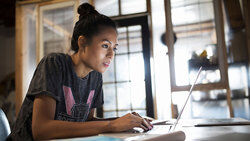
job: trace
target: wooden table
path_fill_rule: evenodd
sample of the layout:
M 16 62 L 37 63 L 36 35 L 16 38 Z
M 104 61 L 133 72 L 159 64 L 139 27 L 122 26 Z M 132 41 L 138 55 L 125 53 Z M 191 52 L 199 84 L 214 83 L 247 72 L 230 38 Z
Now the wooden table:
M 181 121 L 179 126 L 177 126 L 176 130 L 180 130 L 184 132 L 186 136 L 186 137 L 185 141 L 250 141 L 250 125 L 234 125 L 214 126 L 210 126 L 196 127 L 191 124 L 190 125 L 190 121 L 195 121 L 195 119 L 191 119 L 193 120 L 186 120 L 187 122 L 184 120 Z M 81 141 L 81 140 L 85 141 L 90 140 L 94 138 L 99 138 L 104 136 L 108 139 L 105 139 L 109 141 L 108 137 L 114 137 L 117 139 L 110 139 L 110 140 L 115 141 L 125 140 L 125 141 L 129 138 L 134 137 L 141 136 L 144 134 L 142 133 L 108 133 L 106 134 L 101 134 L 98 136 L 94 136 L 90 138 L 88 137 L 69 139 L 63 139 L 59 141 L 65 140 L 66 141 L 70 140 L 75 141 Z M 169 125 L 155 125 L 155 127 L 157 126 L 161 126 L 166 128 L 166 131 L 162 131 L 158 134 L 167 134 Z M 145 135 L 148 136 L 155 136 L 155 134 L 150 134 L 152 135 Z M 184 124 L 187 123 L 189 124 Z

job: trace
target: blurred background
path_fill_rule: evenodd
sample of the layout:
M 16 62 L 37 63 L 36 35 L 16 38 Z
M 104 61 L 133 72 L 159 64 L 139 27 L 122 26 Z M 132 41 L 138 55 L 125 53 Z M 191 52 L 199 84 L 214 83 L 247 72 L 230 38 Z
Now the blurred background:
M 110 17 L 117 22 L 119 37 L 119 47 L 114 59 L 108 71 L 103 74 L 104 106 L 96 111 L 99 117 L 110 117 L 121 116 L 131 111 L 135 111 L 144 116 L 148 116 L 157 119 L 165 119 L 176 118 L 182 107 L 200 66 L 204 66 L 194 91 L 184 111 L 182 118 L 224 118 L 237 117 L 250 119 L 249 93 L 250 27 L 250 1 L 240 0 L 116 0 L 12 0 L 2 1 L 0 7 L 0 61 L 0 106 L 7 115 L 10 123 L 12 125 L 23 101 L 36 66 L 42 57 L 52 52 L 59 52 L 70 53 L 70 42 L 74 24 L 79 19 L 76 10 L 81 3 L 87 2 L 95 6 L 96 10 Z

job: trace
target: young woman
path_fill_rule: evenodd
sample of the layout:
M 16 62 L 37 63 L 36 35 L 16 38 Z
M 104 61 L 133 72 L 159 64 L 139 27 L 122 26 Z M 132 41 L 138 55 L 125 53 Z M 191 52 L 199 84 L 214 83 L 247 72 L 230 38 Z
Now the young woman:
M 86 3 L 79 6 L 78 11 L 80 15 L 79 20 L 75 25 L 71 43 L 71 47 L 74 52 L 71 56 L 66 54 L 58 53 L 49 54 L 49 55 L 43 58 L 37 67 L 31 82 L 27 94 L 20 111 L 14 127 L 7 140 L 42 140 L 60 138 L 78 137 L 85 136 L 95 135 L 106 132 L 117 132 L 129 130 L 135 127 L 140 127 L 146 130 L 152 129 L 152 126 L 148 120 L 142 118 L 136 113 L 130 113 L 119 118 L 111 119 L 98 119 L 93 116 L 96 108 L 103 106 L 102 77 L 101 73 L 105 72 L 113 59 L 118 45 L 117 40 L 116 24 L 108 17 L 97 12 L 94 7 Z

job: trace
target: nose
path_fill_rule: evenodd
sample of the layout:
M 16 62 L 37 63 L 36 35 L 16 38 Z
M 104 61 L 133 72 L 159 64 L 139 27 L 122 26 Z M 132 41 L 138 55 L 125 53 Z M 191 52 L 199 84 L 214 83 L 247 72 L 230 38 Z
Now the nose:
M 107 55 L 106 56 L 112 60 L 113 60 L 115 54 L 113 50 L 114 49 L 110 47 L 108 50 Z

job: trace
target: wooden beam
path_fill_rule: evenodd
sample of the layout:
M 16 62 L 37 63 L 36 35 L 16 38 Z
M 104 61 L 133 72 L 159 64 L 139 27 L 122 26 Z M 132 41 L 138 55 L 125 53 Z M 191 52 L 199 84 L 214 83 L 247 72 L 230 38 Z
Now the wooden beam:
M 240 5 L 239 0 L 224 0 L 224 4 L 227 17 L 227 19 L 230 29 L 235 30 L 239 30 L 243 28 L 244 28 L 244 23 L 241 11 L 241 9 Z M 246 1 L 244 0 L 242 0 L 244 1 Z M 249 0 L 246 0 L 247 1 Z
M 246 42 L 248 53 L 248 91 L 250 91 L 250 8 L 249 10 L 250 5 L 250 1 L 248 0 L 242 0 L 243 4 L 244 17 L 245 25 L 246 38 Z M 250 100 L 250 96 L 248 95 L 249 96 L 249 100 Z
M 15 41 L 16 42 L 15 49 L 15 81 L 16 91 L 15 89 L 16 99 L 16 116 L 17 116 L 19 111 L 22 104 L 20 101 L 21 98 L 22 100 L 22 59 L 21 55 L 22 47 L 21 49 L 22 39 L 18 37 L 22 37 L 21 34 L 22 36 L 21 28 L 22 24 L 21 20 L 21 16 L 20 16 L 22 13 L 20 5 L 16 4 L 16 25 L 15 30 L 16 34 Z
M 217 83 L 201 84 L 196 84 L 194 88 L 192 89 L 195 91 L 203 91 L 221 89 L 226 89 L 226 84 L 224 84 L 219 82 Z M 172 91 L 174 92 L 183 91 L 189 91 L 191 87 L 191 85 L 185 85 L 183 86 L 178 86 L 172 87 Z
M 148 23 L 149 25 L 150 42 L 150 56 L 151 76 L 152 93 L 153 98 L 154 116 L 155 119 L 158 119 L 157 103 L 156 96 L 156 91 L 155 74 L 154 76 L 155 72 L 155 67 L 153 59 L 154 61 L 154 56 L 153 39 L 153 34 L 152 29 L 153 31 L 152 19 L 152 15 L 151 2 L 150 0 L 146 0 L 147 4 L 147 13 L 149 13 L 149 17 L 148 15 L 149 21 Z
M 170 75 L 171 93 L 170 95 L 171 99 L 171 110 L 172 118 L 176 118 L 176 107 L 173 103 L 172 97 L 173 87 L 177 86 L 176 85 L 175 71 L 174 60 L 174 37 L 172 21 L 171 10 L 171 5 L 170 0 L 164 0 L 165 13 L 166 27 L 166 36 L 165 38 L 166 44 L 168 48 L 169 63 Z
M 174 40 L 173 27 L 172 23 L 171 8 L 170 0 L 164 0 L 165 9 L 166 25 L 166 37 L 165 39 L 167 47 L 168 47 L 169 59 L 170 76 L 171 88 L 175 86 L 176 86 L 175 72 L 174 59 Z
M 22 26 L 23 28 L 22 15 L 22 9 L 20 5 L 18 4 L 16 4 L 16 20 L 15 33 L 16 31 L 15 38 L 15 88 L 16 86 L 15 90 L 16 100 L 15 99 L 16 112 L 16 116 L 17 116 L 21 107 L 24 96 L 23 81 L 23 59 L 24 51 L 22 46 L 23 42 L 22 35 L 23 31 Z
M 221 61 L 219 65 L 221 77 L 221 81 L 226 85 L 227 93 L 227 102 L 229 111 L 229 115 L 230 117 L 234 117 L 234 114 L 231 101 L 231 93 L 229 85 L 228 76 L 228 69 L 226 45 L 225 44 L 224 26 L 223 16 L 222 9 L 222 1 L 217 0 L 213 0 L 213 3 L 215 15 L 215 22 L 217 39 L 218 53 L 218 57 Z

